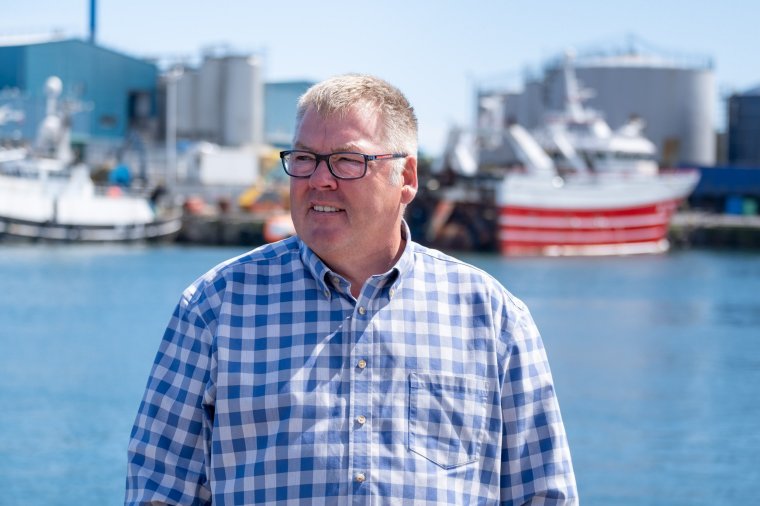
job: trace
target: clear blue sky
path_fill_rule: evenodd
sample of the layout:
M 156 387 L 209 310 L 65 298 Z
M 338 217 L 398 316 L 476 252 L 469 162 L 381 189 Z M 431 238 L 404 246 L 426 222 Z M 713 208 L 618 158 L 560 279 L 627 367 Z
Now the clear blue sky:
M 266 80 L 301 79 L 317 80 L 343 72 L 371 72 L 400 87 L 412 101 L 420 120 L 421 147 L 434 154 L 441 149 L 450 124 L 470 125 L 474 114 L 473 97 L 476 83 L 497 77 L 519 86 L 524 68 L 538 68 L 547 59 L 571 47 L 583 49 L 623 46 L 631 34 L 664 51 L 713 58 L 716 82 L 716 109 L 721 103 L 718 98 L 734 91 L 743 91 L 760 84 L 760 58 L 757 51 L 760 0 L 648 0 L 629 2 L 602 0 L 467 1 L 439 0 L 352 0 L 214 0 L 101 0 L 98 4 L 98 43 L 137 56 L 181 55 L 198 58 L 203 47 L 225 45 L 236 53 L 264 53 Z M 0 0 L 0 35 L 38 33 L 58 29 L 68 36 L 87 37 L 89 22 L 89 0 Z M 716 118 L 724 117 L 724 111 L 716 111 Z

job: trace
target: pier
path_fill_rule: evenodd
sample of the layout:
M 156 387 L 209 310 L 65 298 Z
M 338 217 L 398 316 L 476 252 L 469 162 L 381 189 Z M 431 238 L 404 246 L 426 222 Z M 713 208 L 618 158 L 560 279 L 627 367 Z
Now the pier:
M 760 215 L 719 214 L 690 211 L 676 213 L 671 222 L 669 237 L 674 247 L 710 247 L 752 249 L 760 249 Z
M 684 211 L 676 214 L 672 220 L 668 236 L 674 249 L 697 247 L 732 248 L 752 250 L 760 250 L 760 215 L 741 215 L 719 214 L 691 211 Z M 182 231 L 177 238 L 178 242 L 186 244 L 236 246 L 253 247 L 264 243 L 264 226 L 271 213 L 253 213 L 231 212 L 200 215 L 187 214 L 184 219 Z M 426 237 L 422 236 L 414 239 L 424 242 Z M 472 249 L 461 243 L 464 247 L 451 249 Z
M 254 213 L 230 212 L 198 215 L 186 213 L 183 219 L 182 229 L 177 237 L 177 242 L 187 244 L 233 246 L 255 246 L 265 243 L 264 232 L 265 224 L 270 214 Z

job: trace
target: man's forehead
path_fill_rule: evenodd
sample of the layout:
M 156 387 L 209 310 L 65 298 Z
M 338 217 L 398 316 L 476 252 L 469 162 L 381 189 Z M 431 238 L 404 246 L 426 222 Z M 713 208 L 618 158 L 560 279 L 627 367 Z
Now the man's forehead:
M 308 107 L 304 113 L 304 117 L 309 114 L 314 115 L 322 120 L 343 120 L 350 116 L 354 115 L 365 118 L 365 119 L 378 116 L 380 111 L 372 103 L 365 101 L 357 101 L 349 104 L 328 105 L 324 104 L 314 104 Z
M 333 151 L 357 149 L 369 139 L 376 140 L 384 137 L 382 121 L 375 110 L 360 106 L 354 106 L 330 112 L 322 112 L 314 107 L 307 109 L 297 125 L 294 140 L 294 146 L 306 148 L 309 143 L 320 138 L 329 138 L 339 144 L 332 145 Z M 347 137 L 342 140 L 338 138 L 343 136 Z

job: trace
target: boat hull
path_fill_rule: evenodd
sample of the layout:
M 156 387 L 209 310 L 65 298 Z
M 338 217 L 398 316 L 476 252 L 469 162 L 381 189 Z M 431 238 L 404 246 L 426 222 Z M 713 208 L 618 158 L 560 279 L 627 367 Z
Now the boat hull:
M 113 187 L 101 192 L 92 185 L 88 175 L 58 177 L 37 174 L 34 178 L 0 174 L 0 240 L 24 240 L 54 242 L 126 242 L 159 240 L 175 237 L 182 227 L 182 213 L 179 208 L 173 209 L 154 210 L 147 198 L 128 194 L 122 189 Z
M 54 223 L 50 222 L 44 223 L 0 217 L 0 239 L 11 241 L 71 242 L 86 243 L 128 242 L 157 241 L 169 240 L 176 237 L 182 227 L 182 219 L 179 215 L 163 220 L 159 220 L 147 223 L 116 225 L 83 225 Z
M 110 225 L 97 225 L 65 224 L 50 222 L 40 222 L 10 218 L 0 216 L 0 240 L 11 241 L 29 241 L 75 243 L 107 243 L 157 241 L 163 241 L 170 240 L 177 236 L 182 226 L 182 215 L 178 214 L 169 218 L 146 223 Z
M 512 256 L 521 255 L 564 256 L 624 255 L 665 252 L 669 247 L 667 237 L 670 220 L 680 204 L 693 189 L 699 179 L 698 172 L 682 171 L 650 177 L 628 177 L 586 178 L 578 181 L 516 176 L 507 176 L 497 194 L 499 217 L 498 243 L 502 254 Z

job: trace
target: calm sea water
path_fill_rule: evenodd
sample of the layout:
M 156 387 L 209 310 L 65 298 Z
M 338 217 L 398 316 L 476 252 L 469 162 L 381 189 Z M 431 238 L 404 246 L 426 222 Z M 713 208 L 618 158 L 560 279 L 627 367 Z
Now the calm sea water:
M 756 501 L 760 472 L 760 254 L 683 251 L 662 256 L 598 259 L 508 259 L 483 255 L 461 255 L 492 274 L 528 303 L 545 338 L 573 454 L 579 487 L 584 505 L 692 505 L 747 504 Z M 122 503 L 128 436 L 158 342 L 181 290 L 206 269 L 243 249 L 160 247 L 53 247 L 1 245 L 0 250 L 0 403 L 0 475 L 3 479 L 0 505 L 114 505 Z

